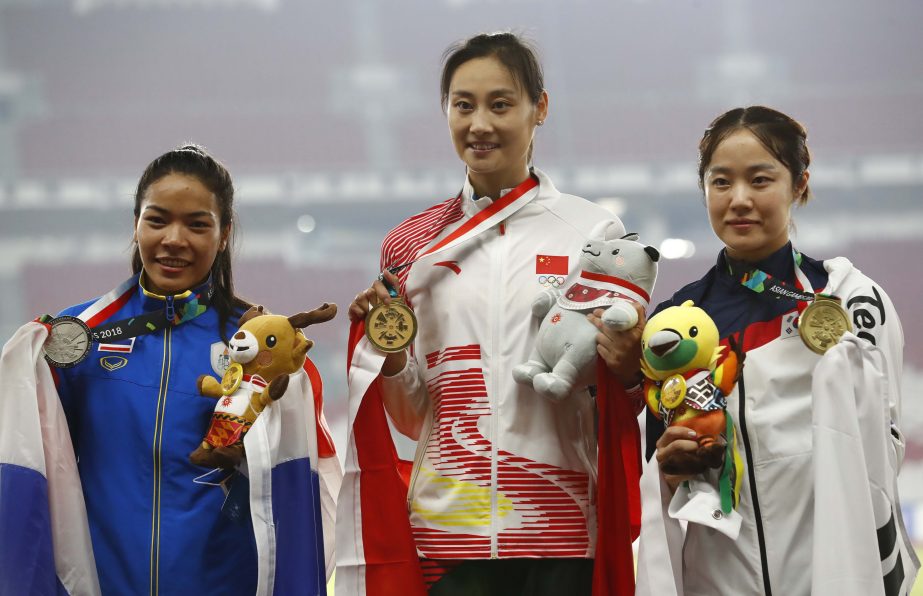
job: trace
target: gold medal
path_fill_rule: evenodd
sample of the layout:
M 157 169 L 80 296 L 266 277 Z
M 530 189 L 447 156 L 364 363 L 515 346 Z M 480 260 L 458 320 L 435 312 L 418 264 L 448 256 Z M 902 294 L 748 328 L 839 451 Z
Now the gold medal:
M 370 342 L 380 351 L 389 353 L 401 351 L 412 343 L 417 331 L 417 320 L 412 310 L 399 298 L 392 298 L 389 304 L 380 303 L 370 310 L 367 315 L 365 325 L 365 333 Z
M 839 298 L 817 294 L 815 299 L 801 314 L 798 321 L 798 329 L 800 337 L 806 346 L 816 353 L 823 354 L 831 347 L 838 342 L 841 336 L 847 331 L 851 331 L 851 327 L 847 313 L 841 305 Z
M 674 409 L 683 403 L 687 389 L 686 382 L 682 375 L 676 374 L 667 378 L 663 383 L 661 388 L 660 399 L 663 407 L 670 410 Z
M 240 385 L 243 377 L 243 368 L 241 364 L 233 361 L 223 375 L 221 383 L 222 391 L 225 396 L 228 396 L 234 393 Z

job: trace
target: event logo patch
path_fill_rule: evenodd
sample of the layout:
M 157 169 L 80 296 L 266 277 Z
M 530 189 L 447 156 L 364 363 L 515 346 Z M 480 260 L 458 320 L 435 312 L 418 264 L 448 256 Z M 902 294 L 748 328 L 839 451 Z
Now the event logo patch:
M 220 341 L 212 344 L 210 348 L 210 361 L 212 368 L 219 378 L 223 376 L 225 371 L 229 368 L 231 362 L 227 345 Z

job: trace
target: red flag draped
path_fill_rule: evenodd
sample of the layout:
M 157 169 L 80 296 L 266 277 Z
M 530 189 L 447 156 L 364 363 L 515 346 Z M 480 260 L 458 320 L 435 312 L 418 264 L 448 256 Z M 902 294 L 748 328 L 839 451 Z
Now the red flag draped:
M 360 503 L 362 524 L 361 533 L 365 566 L 365 594 L 375 596 L 410 596 L 426 594 L 419 560 L 411 531 L 407 506 L 407 483 L 399 472 L 401 462 L 397 455 L 386 418 L 378 378 L 371 384 L 363 397 L 351 430 L 354 438 L 359 469 Z M 351 364 L 356 346 L 364 336 L 364 324 L 360 322 L 351 324 L 347 365 Z
M 593 590 L 594 596 L 628 596 L 634 594 L 635 588 L 632 543 L 640 534 L 641 512 L 639 483 L 641 470 L 640 435 L 636 412 L 620 381 L 608 373 L 604 361 L 597 359 L 597 393 L 598 425 L 597 543 L 594 569 Z

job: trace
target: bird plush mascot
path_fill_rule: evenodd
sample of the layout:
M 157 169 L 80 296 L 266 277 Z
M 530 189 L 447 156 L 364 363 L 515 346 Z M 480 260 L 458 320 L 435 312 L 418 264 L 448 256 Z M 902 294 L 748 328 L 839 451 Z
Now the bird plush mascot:
M 645 377 L 644 395 L 651 412 L 667 426 L 684 426 L 696 431 L 698 447 L 695 451 L 675 453 L 659 463 L 663 473 L 678 475 L 701 474 L 712 468 L 722 468 L 721 481 L 722 502 L 730 505 L 732 491 L 736 502 L 743 463 L 737 450 L 733 423 L 726 409 L 726 398 L 732 391 L 743 363 L 743 355 L 730 337 L 730 351 L 720 344 L 718 329 L 709 315 L 690 300 L 659 312 L 648 321 L 642 335 L 642 372 Z

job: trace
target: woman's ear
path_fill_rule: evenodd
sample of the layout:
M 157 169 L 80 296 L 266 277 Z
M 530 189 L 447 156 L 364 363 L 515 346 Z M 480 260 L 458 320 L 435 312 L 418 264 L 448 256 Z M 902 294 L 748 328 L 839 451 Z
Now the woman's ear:
M 536 105 L 535 120 L 536 125 L 539 125 L 545 121 L 548 115 L 549 99 L 547 91 L 543 90 Z
M 227 248 L 228 240 L 230 236 L 231 230 L 231 225 L 228 225 L 222 232 L 220 241 L 219 246 L 219 252 L 223 252 Z
M 795 201 L 803 203 L 807 201 L 807 195 L 808 183 L 810 175 L 809 171 L 805 170 L 795 186 Z

